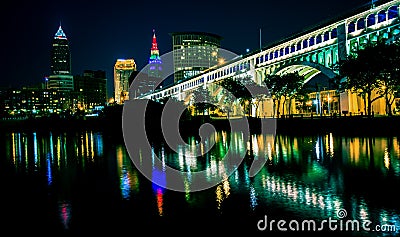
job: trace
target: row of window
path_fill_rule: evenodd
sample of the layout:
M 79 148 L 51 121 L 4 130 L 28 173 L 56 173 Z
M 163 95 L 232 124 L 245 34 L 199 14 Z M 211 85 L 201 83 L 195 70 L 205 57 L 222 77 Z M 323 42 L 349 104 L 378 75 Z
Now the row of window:
M 386 21 L 389 20 L 397 18 L 399 15 L 398 6 L 391 6 L 387 11 L 383 10 L 379 12 L 376 14 L 371 14 L 366 17 L 368 18 L 361 18 L 354 22 L 349 23 L 348 26 L 348 33 L 352 33 L 358 30 L 361 30 Z
M 207 76 L 207 81 L 212 81 L 216 79 L 230 74 L 235 73 L 239 71 L 248 70 L 250 69 L 250 63 L 248 60 L 247 62 L 239 64 L 237 64 L 219 71 L 215 72 L 210 75 Z
M 325 33 L 320 35 L 314 36 L 308 39 L 305 39 L 301 41 L 294 45 L 279 49 L 264 55 L 256 59 L 257 64 L 266 62 L 294 52 L 299 51 L 306 48 L 311 47 L 318 44 L 337 38 L 337 28 L 334 28 L 333 30 L 325 32 Z

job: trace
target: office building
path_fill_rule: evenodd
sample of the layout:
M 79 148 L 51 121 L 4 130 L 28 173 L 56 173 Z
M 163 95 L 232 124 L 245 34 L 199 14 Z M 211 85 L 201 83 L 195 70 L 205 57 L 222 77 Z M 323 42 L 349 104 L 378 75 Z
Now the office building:
M 78 75 L 74 76 L 75 99 L 77 100 L 75 104 L 79 109 L 84 110 L 88 112 L 91 112 L 97 108 L 104 107 L 107 101 L 106 80 L 106 72 L 102 70 L 85 70 L 83 75 Z
M 125 100 L 129 100 L 129 90 L 130 84 L 129 79 L 132 73 L 132 72 L 136 71 L 136 64 L 134 60 L 135 59 L 117 59 L 117 60 L 114 66 L 114 99 L 115 103 L 119 104 L 123 104 Z
M 175 83 L 192 77 L 200 73 L 209 68 L 218 64 L 218 54 L 222 37 L 215 34 L 203 32 L 175 32 L 170 34 L 172 37 L 173 47 L 174 81 Z

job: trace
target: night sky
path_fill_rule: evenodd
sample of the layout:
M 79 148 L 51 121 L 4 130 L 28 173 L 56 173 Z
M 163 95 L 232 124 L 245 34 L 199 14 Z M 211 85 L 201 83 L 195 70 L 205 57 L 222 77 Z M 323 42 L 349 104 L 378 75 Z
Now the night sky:
M 117 58 L 134 58 L 139 70 L 145 66 L 150 55 L 152 32 L 155 28 L 160 54 L 172 51 L 171 32 L 184 31 L 200 31 L 213 33 L 222 36 L 221 48 L 240 54 L 245 53 L 246 49 L 254 50 L 259 48 L 261 27 L 261 40 L 264 45 L 302 31 L 329 18 L 334 17 L 366 4 L 371 4 L 369 0 L 346 0 L 324 1 L 319 0 L 243 1 L 136 1 L 131 0 L 107 1 L 87 1 L 83 0 L 57 1 L 9 1 L 6 6 L 2 6 L 0 11 L 1 37 L 1 80 L 0 87 L 17 87 L 38 84 L 50 71 L 50 53 L 52 39 L 60 24 L 68 38 L 72 57 L 72 74 L 82 74 L 84 70 L 106 70 L 109 96 L 113 94 L 113 66 Z

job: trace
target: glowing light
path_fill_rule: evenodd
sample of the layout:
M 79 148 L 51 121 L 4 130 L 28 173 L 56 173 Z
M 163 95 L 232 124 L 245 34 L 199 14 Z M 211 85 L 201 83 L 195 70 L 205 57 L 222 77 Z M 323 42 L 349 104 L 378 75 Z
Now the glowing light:
M 93 134 L 91 131 L 90 136 L 90 151 L 92 162 L 94 159 L 94 143 Z
M 37 139 L 36 132 L 33 133 L 34 150 L 34 161 L 35 169 L 39 168 L 38 167 L 39 162 L 38 161 L 38 154 Z
M 12 152 L 13 156 L 12 154 L 13 159 L 13 163 L 15 166 L 16 151 L 15 134 L 13 133 L 11 134 L 12 140 Z
M 385 148 L 384 155 L 384 164 L 386 169 L 389 169 L 390 165 L 390 154 L 388 148 Z
M 157 205 L 159 216 L 163 216 L 163 193 L 161 188 L 159 188 L 158 187 L 156 196 L 157 198 Z
M 155 168 L 152 173 L 152 182 L 154 183 L 153 188 L 157 186 L 158 188 L 158 186 L 162 187 L 166 187 L 166 174 L 163 172 Z
M 230 184 L 227 178 L 225 178 L 222 184 L 223 184 L 223 188 L 225 196 L 228 197 L 230 194 Z
M 254 210 L 258 204 L 257 201 L 257 197 L 256 192 L 253 185 L 251 185 L 250 188 L 250 205 L 252 210 Z
M 21 160 L 21 156 L 22 154 L 21 147 L 22 149 L 21 144 L 21 135 L 19 132 L 17 137 L 18 145 L 18 161 L 20 164 Z
M 329 146 L 330 150 L 329 148 L 331 158 L 334 157 L 334 146 L 333 139 L 333 135 L 331 132 L 329 135 Z
M 62 203 L 59 205 L 60 215 L 64 228 L 66 229 L 69 229 L 69 224 L 71 217 L 71 204 L 67 203 Z
M 97 148 L 96 146 L 97 156 L 102 156 L 103 154 L 103 138 L 101 134 L 97 134 L 96 138 L 96 142 Z
M 49 153 L 47 156 L 47 175 L 46 173 L 47 177 L 48 185 L 50 186 L 52 183 L 52 176 L 51 161 L 51 156 Z
M 89 157 L 89 139 L 87 131 L 85 134 L 85 140 L 86 154 L 85 152 L 86 156 L 84 157 Z
M 50 134 L 50 139 L 49 137 L 50 145 L 50 159 L 53 159 L 54 158 L 54 154 L 53 145 L 54 147 L 53 142 L 53 137 L 51 131 Z
M 61 165 L 61 163 L 60 165 L 61 155 L 61 140 L 59 136 L 57 138 L 56 151 L 57 149 L 57 163 L 59 170 Z
M 267 147 L 267 152 L 268 158 L 271 162 L 272 160 L 273 157 L 272 156 L 272 149 L 271 144 L 272 143 L 268 142 Z
M 54 37 L 56 39 L 63 39 L 67 40 L 67 38 L 61 27 L 61 26 L 60 24 L 59 28 Z

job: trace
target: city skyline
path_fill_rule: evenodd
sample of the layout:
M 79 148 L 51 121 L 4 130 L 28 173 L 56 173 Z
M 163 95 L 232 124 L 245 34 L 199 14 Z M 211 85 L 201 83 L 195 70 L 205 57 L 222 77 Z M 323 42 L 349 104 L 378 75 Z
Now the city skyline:
M 64 6 L 48 1 L 37 3 L 28 2 L 16 5 L 11 4 L 6 7 L 6 12 L 2 14 L 3 22 L 10 22 L 4 27 L 6 35 L 15 36 L 2 39 L 3 45 L 6 45 L 4 53 L 6 60 L 2 62 L 4 76 L 0 87 L 16 87 L 41 83 L 45 76 L 50 75 L 50 53 L 52 37 L 61 24 L 70 42 L 72 62 L 72 75 L 80 74 L 85 70 L 105 70 L 108 82 L 108 96 L 113 94 L 113 66 L 116 60 L 122 58 L 134 58 L 140 71 L 147 63 L 153 35 L 153 29 L 157 29 L 157 40 L 161 55 L 172 50 L 172 41 L 169 33 L 176 31 L 198 31 L 214 33 L 223 36 L 221 47 L 239 54 L 245 53 L 247 49 L 256 51 L 260 44 L 264 45 L 302 31 L 329 18 L 336 17 L 364 4 L 370 4 L 370 1 L 363 1 L 359 0 L 350 2 L 338 1 L 333 4 L 322 4 L 316 0 L 299 2 L 293 1 L 267 3 L 255 2 L 245 8 L 226 2 L 204 2 L 200 5 L 185 5 L 177 3 L 136 3 L 133 7 L 130 2 L 122 2 L 123 8 L 119 8 L 111 3 L 101 2 L 88 2 L 80 3 L 73 1 Z M 214 18 L 202 13 L 211 10 L 216 13 Z M 143 9 L 149 9 L 157 13 L 155 18 Z M 14 63 L 18 61 L 24 62 L 23 69 Z M 18 37 L 25 34 L 29 37 Z M 116 13 L 117 8 L 121 10 Z

